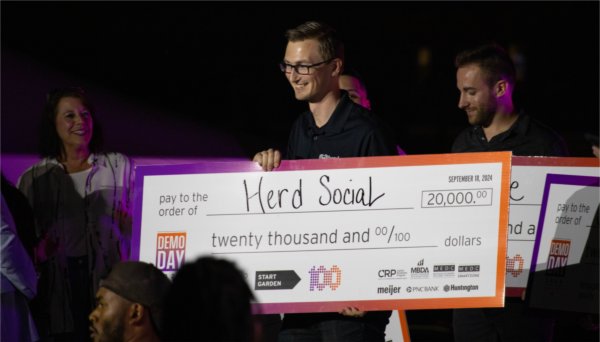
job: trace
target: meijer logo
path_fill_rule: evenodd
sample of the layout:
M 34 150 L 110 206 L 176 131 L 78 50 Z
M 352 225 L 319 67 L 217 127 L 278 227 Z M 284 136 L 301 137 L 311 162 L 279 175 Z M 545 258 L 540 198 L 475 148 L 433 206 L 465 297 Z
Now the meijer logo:
M 183 265 L 185 259 L 186 237 L 186 232 L 171 232 L 169 233 L 158 233 L 157 236 L 156 259 L 156 267 L 163 271 L 175 271 L 179 269 L 181 265 Z
M 390 285 L 386 287 L 378 287 L 377 289 L 377 293 L 380 294 L 386 294 L 393 295 L 401 292 L 401 287 L 399 286 Z
M 340 268 L 336 265 L 334 265 L 328 270 L 322 265 L 317 268 L 314 265 L 309 271 L 310 279 L 310 283 L 309 285 L 310 291 L 314 291 L 316 287 L 320 292 L 327 287 L 329 287 L 334 291 L 340 286 L 342 273 Z

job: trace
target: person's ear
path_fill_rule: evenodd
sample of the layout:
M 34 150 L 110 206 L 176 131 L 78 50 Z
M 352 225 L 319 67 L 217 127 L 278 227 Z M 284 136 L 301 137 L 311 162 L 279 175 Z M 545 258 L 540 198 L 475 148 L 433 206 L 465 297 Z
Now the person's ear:
M 332 71 L 332 75 L 333 77 L 340 76 L 343 69 L 343 63 L 341 59 L 337 58 L 336 58 L 331 62 L 334 67 Z
M 129 311 L 129 316 L 130 320 L 132 323 L 136 323 L 141 322 L 145 313 L 145 309 L 144 306 L 138 303 L 135 303 L 130 306 Z
M 506 94 L 506 93 L 508 89 L 508 83 L 506 80 L 502 79 L 495 83 L 494 90 L 496 97 L 500 97 Z

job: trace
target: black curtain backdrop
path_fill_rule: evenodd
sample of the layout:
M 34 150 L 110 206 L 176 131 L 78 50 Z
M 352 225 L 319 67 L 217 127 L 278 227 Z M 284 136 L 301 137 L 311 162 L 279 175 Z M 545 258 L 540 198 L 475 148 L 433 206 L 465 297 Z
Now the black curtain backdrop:
M 359 71 L 367 84 L 374 112 L 389 124 L 399 145 L 409 154 L 448 153 L 455 135 L 468 125 L 465 113 L 459 110 L 453 57 L 460 50 L 481 42 L 495 41 L 514 51 L 522 76 L 518 88 L 517 101 L 527 112 L 552 127 L 565 137 L 573 155 L 592 156 L 583 134 L 589 132 L 598 135 L 599 113 L 599 2 L 218 2 L 13 2 L 1 1 L 2 93 L 2 153 L 35 153 L 35 121 L 44 101 L 44 87 L 74 80 L 81 86 L 101 90 L 120 100 L 96 105 L 110 114 L 104 123 L 108 148 L 129 154 L 148 155 L 235 155 L 249 157 L 257 151 L 271 146 L 284 149 L 291 123 L 307 104 L 295 101 L 290 87 L 276 65 L 283 57 L 286 42 L 284 31 L 307 20 L 322 20 L 337 28 L 346 43 L 347 65 Z M 121 102 L 158 113 L 141 125 L 144 115 L 125 108 Z M 431 54 L 430 64 L 421 66 L 416 62 L 419 49 L 427 49 Z M 201 129 L 161 130 L 174 122 Z M 229 141 L 240 148 L 219 149 L 220 141 Z M 153 135 L 148 137 L 149 123 L 156 126 Z M 50 70 L 47 74 L 31 70 Z

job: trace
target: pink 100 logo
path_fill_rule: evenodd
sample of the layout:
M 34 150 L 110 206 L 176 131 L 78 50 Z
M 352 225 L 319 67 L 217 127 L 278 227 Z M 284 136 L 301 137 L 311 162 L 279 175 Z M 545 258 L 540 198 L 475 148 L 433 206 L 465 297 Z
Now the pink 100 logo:
M 340 268 L 336 265 L 334 265 L 328 270 L 322 265 L 318 267 L 314 266 L 309 270 L 310 278 L 310 291 L 314 291 L 316 287 L 320 292 L 327 287 L 329 287 L 334 291 L 340 286 L 341 282 L 341 277 L 342 273 Z
M 511 274 L 514 277 L 518 277 L 523 271 L 524 266 L 525 262 L 521 255 L 519 254 L 515 254 L 517 255 L 513 258 L 506 256 L 506 272 Z

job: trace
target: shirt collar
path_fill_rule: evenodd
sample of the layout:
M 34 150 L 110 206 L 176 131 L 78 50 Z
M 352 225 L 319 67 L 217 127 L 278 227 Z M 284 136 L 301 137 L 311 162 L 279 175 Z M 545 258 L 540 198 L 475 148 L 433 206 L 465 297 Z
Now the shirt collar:
M 90 154 L 87 160 L 88 164 L 92 165 L 93 168 L 95 166 L 97 161 L 97 157 L 94 153 L 90 153 Z M 64 169 L 64 167 L 62 163 L 58 162 L 57 158 L 47 158 L 46 163 L 56 165 L 63 169 Z
M 513 124 L 508 130 L 497 135 L 492 138 L 488 143 L 491 143 L 497 141 L 503 141 L 513 136 L 525 136 L 527 132 L 529 125 L 530 120 L 528 116 L 521 112 L 517 117 L 517 120 Z M 481 140 L 486 140 L 484 132 L 482 126 L 474 126 L 473 129 L 474 134 Z
M 307 110 L 305 118 L 307 121 L 308 130 L 314 133 L 327 134 L 336 134 L 342 132 L 345 125 L 355 104 L 350 99 L 347 91 L 341 90 L 341 97 L 339 102 L 331 116 L 325 125 L 321 127 L 317 127 L 313 116 L 311 112 Z

